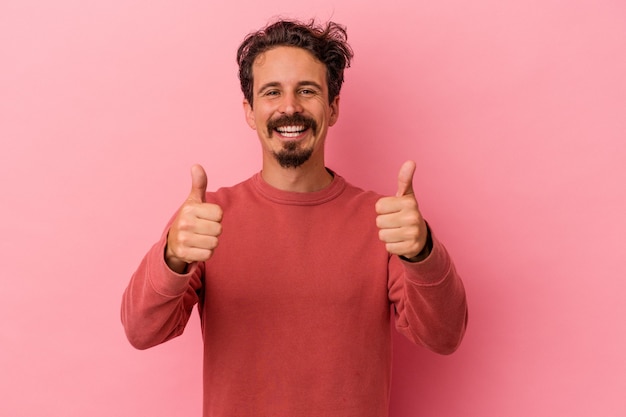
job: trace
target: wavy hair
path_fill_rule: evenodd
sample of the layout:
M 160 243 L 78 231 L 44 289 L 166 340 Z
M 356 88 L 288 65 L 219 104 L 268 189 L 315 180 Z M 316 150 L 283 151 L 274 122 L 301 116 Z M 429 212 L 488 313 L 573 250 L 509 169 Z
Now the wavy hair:
M 239 77 L 242 91 L 246 100 L 253 106 L 253 79 L 252 66 L 257 56 L 271 49 L 281 46 L 290 46 L 305 49 L 325 65 L 327 72 L 326 76 L 330 103 L 339 95 L 344 79 L 344 69 L 349 67 L 353 52 L 347 41 L 346 27 L 333 22 L 327 22 L 325 26 L 317 25 L 313 19 L 307 23 L 290 20 L 280 20 L 246 36 L 237 52 L 237 62 L 239 66 Z

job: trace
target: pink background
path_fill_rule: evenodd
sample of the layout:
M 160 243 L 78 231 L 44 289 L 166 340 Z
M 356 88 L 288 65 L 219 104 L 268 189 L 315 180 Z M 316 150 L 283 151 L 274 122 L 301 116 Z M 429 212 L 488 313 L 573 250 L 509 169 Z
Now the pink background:
M 234 55 L 242 36 L 276 16 L 331 18 L 347 25 L 356 56 L 342 94 L 341 118 L 329 135 L 329 165 L 355 184 L 384 193 L 394 193 L 397 170 L 406 158 L 418 161 L 415 185 L 423 212 L 449 248 L 465 281 L 470 303 L 470 323 L 464 343 L 456 354 L 441 358 L 396 337 L 392 417 L 427 416 L 527 417 L 532 416 L 626 416 L 626 271 L 623 239 L 626 234 L 626 3 L 620 0 L 476 0 L 359 2 L 355 0 L 220 2 L 178 1 L 1 0 L 0 5 L 0 215 L 2 271 L 0 282 L 0 416 L 200 416 L 201 342 L 196 314 L 183 337 L 147 351 L 135 351 L 126 341 L 119 319 L 120 297 L 132 271 L 189 190 L 189 165 L 198 161 L 206 167 L 211 189 L 243 180 L 261 168 L 256 135 L 244 123 Z

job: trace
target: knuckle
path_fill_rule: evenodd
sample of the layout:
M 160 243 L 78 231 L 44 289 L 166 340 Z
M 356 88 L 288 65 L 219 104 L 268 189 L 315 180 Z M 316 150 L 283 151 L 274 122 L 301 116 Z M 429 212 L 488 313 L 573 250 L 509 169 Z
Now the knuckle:
M 375 203 L 375 210 L 378 214 L 382 214 L 385 210 L 385 200 L 382 198 Z
M 183 216 L 178 219 L 177 223 L 177 227 L 179 230 L 186 231 L 190 230 L 193 226 L 193 222 L 187 217 Z
M 211 250 L 215 249 L 218 245 L 219 241 L 217 237 L 210 237 L 210 239 L 208 241 L 208 249 Z
M 223 216 L 223 210 L 219 205 L 215 204 L 211 204 L 211 210 L 212 216 L 215 220 L 215 221 L 219 222 L 222 220 Z
M 172 248 L 172 253 L 173 251 L 174 256 L 186 262 L 190 261 L 188 259 L 189 257 L 187 251 L 180 247 L 175 247 L 177 248 Z
M 185 203 L 180 209 L 180 212 L 179 217 L 183 217 L 191 215 L 195 209 L 193 204 L 188 202 L 189 203 Z
M 167 243 L 169 247 L 170 247 L 172 251 L 177 251 L 179 246 L 180 246 L 180 232 L 176 230 L 171 230 L 169 234 L 168 233 Z
M 189 245 L 190 236 L 186 233 L 179 233 L 177 236 L 176 243 L 177 241 L 178 246 L 182 248 L 190 246 Z
M 381 216 L 380 215 L 376 217 L 376 225 L 378 228 L 382 228 L 384 223 L 384 222 Z

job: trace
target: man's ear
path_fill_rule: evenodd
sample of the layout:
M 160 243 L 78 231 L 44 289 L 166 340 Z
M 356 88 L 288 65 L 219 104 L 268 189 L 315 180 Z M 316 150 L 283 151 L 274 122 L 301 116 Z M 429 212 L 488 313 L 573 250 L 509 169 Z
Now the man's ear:
M 329 126 L 333 126 L 336 122 L 338 120 L 339 114 L 339 101 L 340 97 L 336 96 L 330 104 L 330 111 Z
M 253 129 L 256 130 L 257 127 L 253 109 L 251 104 L 249 103 L 247 99 L 244 99 L 243 104 L 244 112 L 247 124 Z

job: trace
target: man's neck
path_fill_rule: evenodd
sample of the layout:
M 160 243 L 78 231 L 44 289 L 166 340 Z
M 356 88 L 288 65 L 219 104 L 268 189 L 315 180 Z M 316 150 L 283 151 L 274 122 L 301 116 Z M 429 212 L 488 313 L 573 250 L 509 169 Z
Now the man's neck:
M 316 165 L 312 161 L 308 161 L 296 168 L 286 168 L 282 167 L 276 163 L 264 163 L 263 169 L 261 174 L 263 178 L 267 183 L 275 188 L 285 191 L 298 192 L 313 192 L 321 190 L 326 187 L 332 182 L 333 176 L 325 167 L 323 163 Z

